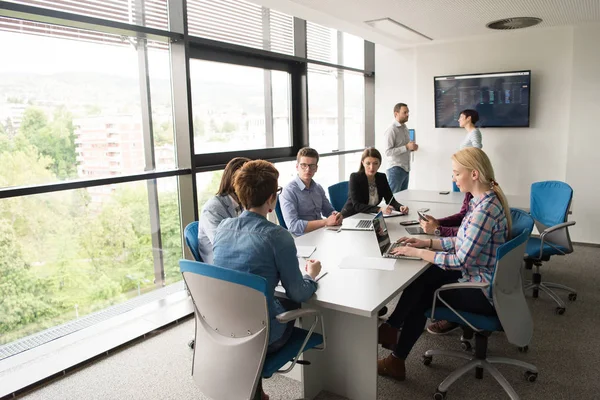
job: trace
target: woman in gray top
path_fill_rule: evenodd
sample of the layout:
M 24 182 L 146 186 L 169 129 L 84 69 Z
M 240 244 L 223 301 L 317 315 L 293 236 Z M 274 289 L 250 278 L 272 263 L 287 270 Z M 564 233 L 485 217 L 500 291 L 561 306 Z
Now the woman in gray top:
M 250 159 L 243 157 L 236 157 L 231 160 L 225 168 L 217 194 L 206 202 L 202 210 L 198 226 L 198 250 L 203 263 L 213 264 L 213 246 L 215 230 L 223 219 L 228 218 L 234 218 L 240 215 L 242 210 L 233 187 L 234 175 Z

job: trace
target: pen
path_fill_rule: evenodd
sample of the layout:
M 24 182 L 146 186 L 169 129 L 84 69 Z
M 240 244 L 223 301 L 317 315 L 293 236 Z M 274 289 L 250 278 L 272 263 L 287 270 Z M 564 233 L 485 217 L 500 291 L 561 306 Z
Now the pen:
M 320 277 L 319 276 L 316 280 L 316 282 L 317 282 L 322 279 L 322 278 L 328 274 L 328 272 L 323 273 Z

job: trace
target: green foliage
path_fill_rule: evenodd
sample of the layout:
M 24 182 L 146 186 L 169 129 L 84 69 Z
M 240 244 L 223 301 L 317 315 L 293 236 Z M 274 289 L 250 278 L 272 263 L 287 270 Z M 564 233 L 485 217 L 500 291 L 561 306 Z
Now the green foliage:
M 55 110 L 54 116 L 52 122 L 49 122 L 44 112 L 38 108 L 30 107 L 24 113 L 19 133 L 30 143 L 36 147 L 41 154 L 51 158 L 52 162 L 49 168 L 59 179 L 64 179 L 76 177 L 76 155 L 74 139 L 75 139 L 72 116 L 64 107 L 60 107 Z
M 166 144 L 173 144 L 174 142 L 173 125 L 171 120 L 160 123 L 153 123 L 154 131 L 154 138 L 155 146 L 162 146 Z
M 237 129 L 237 125 L 234 123 L 229 121 L 225 121 L 222 126 L 221 131 L 221 132 L 226 133 L 231 133 L 236 131 Z

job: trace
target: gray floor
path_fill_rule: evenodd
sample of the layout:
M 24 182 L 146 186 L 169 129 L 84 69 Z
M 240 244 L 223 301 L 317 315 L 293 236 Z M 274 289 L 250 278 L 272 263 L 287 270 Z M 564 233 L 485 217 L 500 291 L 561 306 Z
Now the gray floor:
M 525 360 L 538 366 L 540 373 L 537 383 L 529 383 L 524 380 L 522 371 L 517 367 L 499 366 L 500 370 L 523 399 L 595 399 L 600 392 L 600 339 L 594 331 L 600 324 L 600 272 L 597 267 L 600 249 L 578 246 L 573 255 L 553 260 L 542 269 L 545 280 L 563 283 L 578 289 L 579 297 L 575 303 L 568 304 L 567 312 L 562 316 L 554 315 L 555 303 L 545 296 L 530 301 L 535 324 L 535 334 L 528 353 L 523 355 L 500 334 L 492 335 L 489 344 L 489 353 Z M 192 353 L 186 345 L 193 332 L 193 320 L 184 323 L 51 383 L 23 397 L 28 400 L 101 399 L 205 399 L 194 385 L 190 376 Z M 444 337 L 434 337 L 428 334 L 422 336 L 407 361 L 408 377 L 406 382 L 399 383 L 386 378 L 379 378 L 379 399 L 431 399 L 438 385 L 448 373 L 464 362 L 446 358 L 436 358 L 431 367 L 425 367 L 420 360 L 424 351 L 431 348 L 440 348 L 460 350 L 457 332 Z M 448 399 L 504 399 L 509 398 L 491 377 L 486 375 L 483 380 L 476 380 L 471 373 L 457 382 L 448 392 Z M 300 399 L 300 383 L 279 375 L 265 381 L 265 391 L 274 399 Z M 317 400 L 333 400 L 342 398 L 322 392 Z M 380 350 L 381 357 L 389 353 L 385 350 Z

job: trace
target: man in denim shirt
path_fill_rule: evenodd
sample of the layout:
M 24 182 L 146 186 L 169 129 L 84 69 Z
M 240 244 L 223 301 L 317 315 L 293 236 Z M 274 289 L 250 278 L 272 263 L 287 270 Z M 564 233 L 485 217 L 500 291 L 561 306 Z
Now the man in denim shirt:
M 298 173 L 295 179 L 286 186 L 279 199 L 284 220 L 290 232 L 297 237 L 325 226 L 341 225 L 343 216 L 335 210 L 326 196 L 323 188 L 312 179 L 318 168 L 319 153 L 312 148 L 304 147 L 298 152 L 296 169 Z

